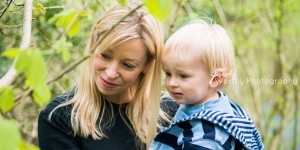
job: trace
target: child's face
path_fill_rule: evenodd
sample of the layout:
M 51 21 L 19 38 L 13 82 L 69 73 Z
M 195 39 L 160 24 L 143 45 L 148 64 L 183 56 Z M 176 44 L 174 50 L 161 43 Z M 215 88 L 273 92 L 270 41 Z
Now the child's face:
M 209 82 L 211 79 L 210 73 L 208 69 L 205 64 L 202 64 L 199 60 L 193 59 L 189 59 L 181 60 L 171 55 L 166 55 L 162 57 L 162 62 L 163 70 L 166 75 L 165 84 L 168 91 L 173 98 L 180 104 L 200 104 L 211 98 L 214 90 L 209 86 Z

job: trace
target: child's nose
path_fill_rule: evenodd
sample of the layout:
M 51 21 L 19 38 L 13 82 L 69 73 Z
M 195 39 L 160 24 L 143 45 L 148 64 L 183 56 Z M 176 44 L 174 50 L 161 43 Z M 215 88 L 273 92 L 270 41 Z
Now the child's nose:
M 169 86 L 173 87 L 177 87 L 178 85 L 177 80 L 176 82 L 176 78 L 172 77 L 169 81 Z

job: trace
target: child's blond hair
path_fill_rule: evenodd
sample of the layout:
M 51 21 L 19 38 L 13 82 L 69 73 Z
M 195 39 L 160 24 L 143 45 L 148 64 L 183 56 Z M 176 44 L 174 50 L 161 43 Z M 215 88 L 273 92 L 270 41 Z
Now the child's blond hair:
M 225 84 L 235 76 L 235 70 L 234 49 L 233 44 L 228 34 L 224 28 L 219 25 L 214 23 L 211 21 L 209 22 L 201 19 L 197 19 L 190 22 L 185 25 L 178 30 L 167 40 L 163 54 L 164 55 L 175 55 L 180 61 L 184 61 L 188 59 L 198 59 L 202 63 L 206 64 L 207 67 L 212 75 L 217 72 L 221 71 L 225 82 L 222 83 L 220 87 L 224 86 Z

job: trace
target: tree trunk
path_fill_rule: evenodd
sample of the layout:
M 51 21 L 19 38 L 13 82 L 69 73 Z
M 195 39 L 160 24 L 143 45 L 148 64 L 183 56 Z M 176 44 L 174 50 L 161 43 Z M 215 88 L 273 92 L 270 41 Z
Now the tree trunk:
M 24 50 L 30 46 L 31 36 L 32 17 L 32 6 L 33 0 L 26 0 L 25 3 L 24 14 L 22 39 L 20 47 L 20 50 Z M 13 82 L 17 75 L 17 72 L 14 67 L 17 59 L 19 58 L 17 57 L 16 57 L 13 63 L 8 71 L 0 80 L 0 87 L 3 87 L 9 85 Z

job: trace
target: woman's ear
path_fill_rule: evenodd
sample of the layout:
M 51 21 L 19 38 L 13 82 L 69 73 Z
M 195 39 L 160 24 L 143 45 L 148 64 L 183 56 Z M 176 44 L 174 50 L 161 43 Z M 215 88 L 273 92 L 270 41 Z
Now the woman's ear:
M 150 63 L 147 63 L 144 67 L 144 68 L 142 72 L 143 73 L 145 74 L 149 69 L 150 65 Z

